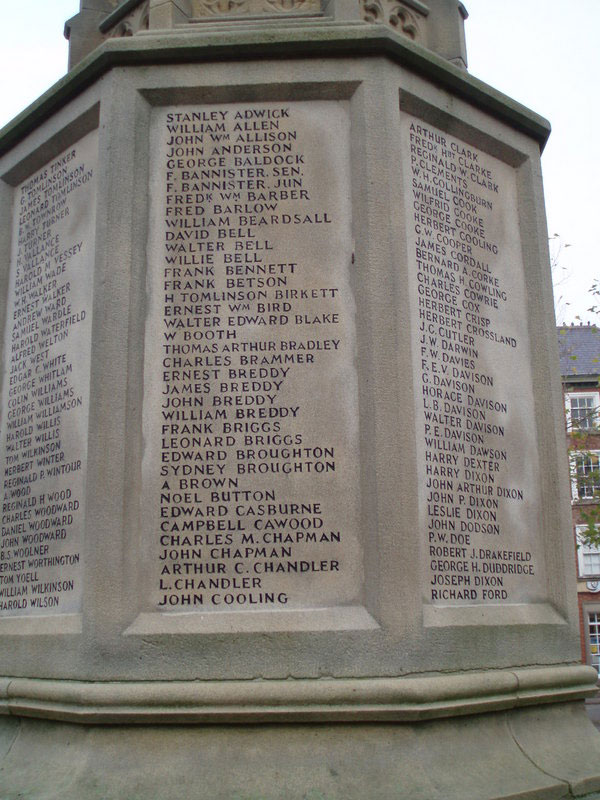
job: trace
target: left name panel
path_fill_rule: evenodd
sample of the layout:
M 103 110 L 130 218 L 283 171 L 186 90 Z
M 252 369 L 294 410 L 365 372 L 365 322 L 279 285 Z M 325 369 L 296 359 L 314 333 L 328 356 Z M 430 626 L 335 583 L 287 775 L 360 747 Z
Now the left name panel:
M 0 456 L 2 487 L 2 506 L 0 552 L 0 616 L 29 616 L 78 613 L 82 606 L 82 554 L 88 429 L 97 160 L 97 131 L 85 136 L 15 188 L 12 223 L 11 253 L 3 359 L 3 383 L 0 434 Z

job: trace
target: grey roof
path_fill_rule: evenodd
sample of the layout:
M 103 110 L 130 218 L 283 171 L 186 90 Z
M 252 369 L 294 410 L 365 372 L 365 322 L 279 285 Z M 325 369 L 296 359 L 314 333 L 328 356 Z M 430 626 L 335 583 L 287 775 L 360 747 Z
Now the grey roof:
M 600 375 L 600 327 L 593 325 L 574 325 L 558 327 L 558 338 L 560 361 L 561 376 L 566 377 L 571 376 L 575 377 Z

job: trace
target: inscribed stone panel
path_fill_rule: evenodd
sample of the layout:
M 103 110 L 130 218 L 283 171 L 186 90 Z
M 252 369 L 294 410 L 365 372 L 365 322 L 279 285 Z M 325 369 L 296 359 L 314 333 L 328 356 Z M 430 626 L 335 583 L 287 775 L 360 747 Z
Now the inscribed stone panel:
M 358 413 L 352 261 L 348 107 L 344 102 L 322 101 L 163 107 L 152 110 L 148 285 L 149 307 L 146 331 L 143 482 L 143 535 L 147 570 L 146 605 L 147 610 L 209 612 L 314 608 L 348 604 L 361 596 L 362 572 L 359 543 Z
M 537 603 L 546 599 L 540 541 L 541 500 L 525 281 L 519 226 L 516 169 L 495 157 L 410 115 L 402 116 L 411 295 L 419 485 L 420 532 L 425 562 L 424 600 L 435 605 Z
M 89 402 L 93 270 L 95 246 L 97 132 L 91 132 L 28 178 L 14 190 L 12 244 L 5 337 L 0 460 L 2 464 L 3 499 L 0 559 L 0 616 L 74 613 L 81 609 L 82 585 L 81 551 L 83 535 Z

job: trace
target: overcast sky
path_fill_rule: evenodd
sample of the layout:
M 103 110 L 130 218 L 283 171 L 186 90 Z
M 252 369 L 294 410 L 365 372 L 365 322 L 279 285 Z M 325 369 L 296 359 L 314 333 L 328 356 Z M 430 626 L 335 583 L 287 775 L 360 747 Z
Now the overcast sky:
M 473 74 L 551 120 L 553 132 L 542 159 L 550 235 L 559 234 L 562 245 L 557 272 L 562 281 L 556 290 L 558 321 L 599 321 L 587 311 L 593 300 L 589 294 L 592 281 L 600 275 L 598 233 L 600 226 L 597 186 L 600 182 L 598 135 L 600 128 L 600 49 L 597 44 L 600 27 L 600 0 L 485 0 L 464 0 L 470 14 L 466 24 L 469 68 Z M 0 126 L 4 125 L 66 72 L 67 44 L 63 37 L 64 21 L 79 11 L 79 0 L 22 0 L 3 9 L 0 47 Z

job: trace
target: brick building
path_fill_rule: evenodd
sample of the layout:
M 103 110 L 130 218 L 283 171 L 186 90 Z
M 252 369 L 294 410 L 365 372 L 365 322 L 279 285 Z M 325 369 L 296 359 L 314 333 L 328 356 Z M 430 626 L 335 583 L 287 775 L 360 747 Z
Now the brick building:
M 593 665 L 600 673 L 600 545 L 586 543 L 585 537 L 590 525 L 600 525 L 600 328 L 593 325 L 573 325 L 558 328 L 558 335 L 561 371 L 565 401 L 566 420 L 571 472 L 573 533 L 576 546 L 577 570 L 577 586 L 583 662 Z

